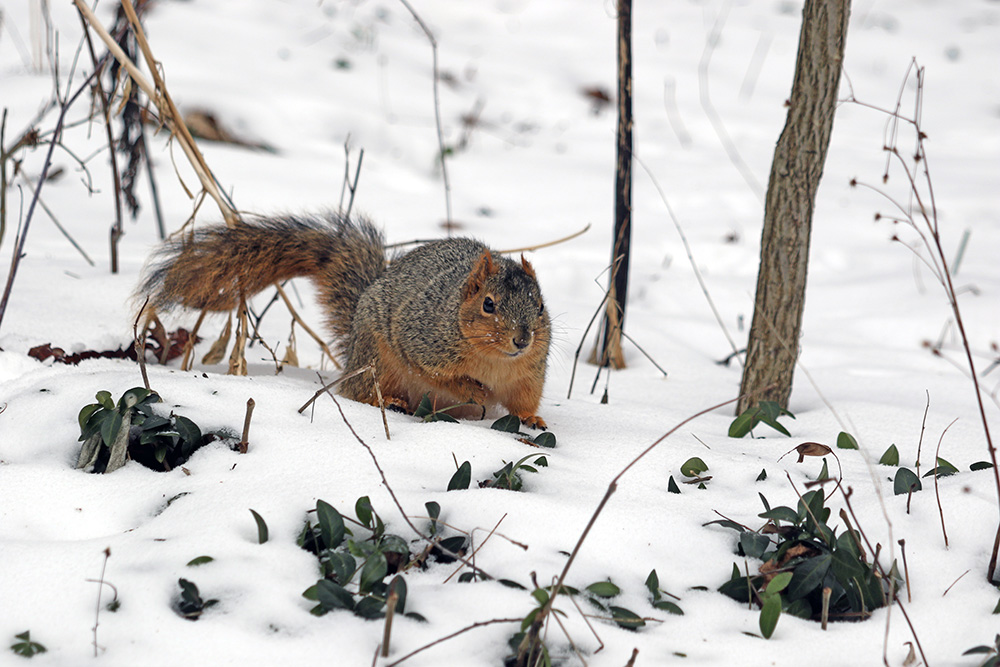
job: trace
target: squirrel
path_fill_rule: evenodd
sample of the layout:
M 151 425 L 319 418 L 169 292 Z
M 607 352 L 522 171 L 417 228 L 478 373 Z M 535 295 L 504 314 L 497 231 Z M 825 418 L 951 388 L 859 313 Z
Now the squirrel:
M 483 418 L 489 408 L 499 403 L 529 427 L 546 429 L 546 423 L 538 414 L 552 329 L 533 267 L 522 256 L 519 262 L 497 254 L 475 239 L 455 238 L 431 241 L 389 260 L 383 234 L 364 218 L 349 219 L 333 212 L 314 216 L 248 217 L 236 226 L 214 225 L 162 245 L 145 271 L 138 290 L 139 298 L 146 298 L 146 317 L 177 306 L 208 311 L 230 311 L 238 306 L 241 296 L 249 297 L 275 283 L 296 277 L 310 278 L 345 367 L 339 393 L 347 398 L 379 406 L 372 372 L 352 373 L 371 364 L 385 404 L 412 413 L 426 393 L 436 407 L 454 416 Z

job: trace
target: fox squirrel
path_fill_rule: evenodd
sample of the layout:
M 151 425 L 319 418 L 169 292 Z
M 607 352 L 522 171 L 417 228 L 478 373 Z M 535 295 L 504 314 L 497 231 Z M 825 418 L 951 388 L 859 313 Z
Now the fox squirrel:
M 310 277 L 318 291 L 318 298 L 345 365 L 344 376 L 371 363 L 386 404 L 412 412 L 427 392 L 437 408 L 472 403 L 448 410 L 451 415 L 482 418 L 489 407 L 499 403 L 529 427 L 547 428 L 538 413 L 550 340 L 550 322 L 532 266 L 522 256 L 520 262 L 495 254 L 480 242 L 463 237 L 429 242 L 387 262 L 384 236 L 366 219 L 350 220 L 333 212 L 318 216 L 248 217 L 248 221 L 233 227 L 218 225 L 200 229 L 187 239 L 168 242 L 157 252 L 138 289 L 150 314 L 176 306 L 213 311 L 236 309 L 241 295 L 249 297 L 272 284 L 296 277 Z M 348 398 L 378 406 L 372 373 L 361 373 L 342 381 L 339 392 Z

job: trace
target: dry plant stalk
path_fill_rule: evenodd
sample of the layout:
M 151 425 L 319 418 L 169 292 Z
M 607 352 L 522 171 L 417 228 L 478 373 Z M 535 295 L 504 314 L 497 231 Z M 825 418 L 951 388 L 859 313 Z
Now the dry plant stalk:
M 153 80 L 153 84 L 140 72 L 136 64 L 129 58 L 105 29 L 86 3 L 82 0 L 73 1 L 90 26 L 105 44 L 111 53 L 158 109 L 161 119 L 180 145 L 200 181 L 205 192 L 215 200 L 227 224 L 231 226 L 239 222 L 239 214 L 224 198 L 216 185 L 214 178 L 175 105 L 159 72 L 158 64 L 153 55 L 131 0 L 121 0 L 121 4 L 128 18 Z
M 992 439 L 970 343 L 965 328 L 952 275 L 942 244 L 936 202 L 925 143 L 926 137 L 921 124 L 924 75 L 924 69 L 913 59 L 904 77 L 904 83 L 913 75 L 916 79 L 915 105 L 913 118 L 905 116 L 901 110 L 905 86 L 901 86 L 893 109 L 889 110 L 856 100 L 852 91 L 846 100 L 889 116 L 882 149 L 886 152 L 886 164 L 882 179 L 883 184 L 888 182 L 892 164 L 902 169 L 908 199 L 905 203 L 895 198 L 884 189 L 854 179 L 850 184 L 867 188 L 885 199 L 896 211 L 895 215 L 884 216 L 877 212 L 876 220 L 885 219 L 894 224 L 902 223 L 916 233 L 927 254 L 926 259 L 917 253 L 918 248 L 902 243 L 923 261 L 943 288 L 954 317 L 967 363 L 993 472 L 998 504 L 1000 510 L 1000 467 L 998 463 L 997 451 Z M 989 582 L 998 584 L 998 556 L 1000 552 L 1000 519 L 997 528 L 986 577 Z M 915 136 L 915 151 L 908 155 L 898 149 L 899 125 L 910 126 Z M 894 235 L 893 240 L 903 242 Z

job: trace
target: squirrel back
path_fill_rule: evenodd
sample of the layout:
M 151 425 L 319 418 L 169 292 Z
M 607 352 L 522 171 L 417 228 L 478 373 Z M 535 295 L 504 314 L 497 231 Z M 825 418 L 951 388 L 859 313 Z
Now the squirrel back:
M 494 253 L 481 243 L 464 237 L 430 242 L 387 262 L 382 234 L 368 222 L 330 214 L 323 217 L 253 217 L 234 227 L 219 225 L 201 229 L 185 239 L 165 244 L 156 255 L 139 288 L 139 295 L 148 297 L 150 313 L 178 306 L 215 311 L 233 310 L 242 296 L 249 297 L 270 285 L 294 277 L 309 277 L 317 288 L 317 295 L 346 366 L 339 393 L 377 406 L 376 378 L 383 398 L 390 405 L 412 412 L 424 395 L 429 393 L 436 409 L 447 409 L 452 415 L 482 417 L 489 406 L 500 403 L 531 427 L 546 427 L 536 413 L 540 401 L 550 337 L 550 323 L 532 266 L 522 258 L 520 262 Z M 371 365 L 373 372 L 350 374 Z

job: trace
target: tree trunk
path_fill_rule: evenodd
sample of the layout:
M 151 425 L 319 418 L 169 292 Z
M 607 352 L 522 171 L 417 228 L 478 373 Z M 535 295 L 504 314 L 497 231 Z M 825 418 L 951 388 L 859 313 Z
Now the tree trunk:
M 617 97 L 618 115 L 615 192 L 615 218 L 609 290 L 602 330 L 590 359 L 591 363 L 623 369 L 625 362 L 621 347 L 621 339 L 624 322 L 627 296 L 631 229 L 631 187 L 633 142 L 631 40 L 631 0 L 618 0 L 618 92 Z
M 772 400 L 786 409 L 791 390 L 803 314 L 810 233 L 816 193 L 821 178 L 833 123 L 850 10 L 850 0 L 806 0 L 794 78 L 785 126 L 777 142 L 769 180 L 761 245 L 761 257 L 754 311 L 748 344 L 737 415 L 762 400 Z

